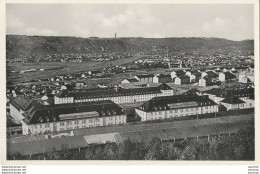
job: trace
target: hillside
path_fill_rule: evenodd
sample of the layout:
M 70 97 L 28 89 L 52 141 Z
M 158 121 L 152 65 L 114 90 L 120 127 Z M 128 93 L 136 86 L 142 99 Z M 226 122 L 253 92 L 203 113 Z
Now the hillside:
M 168 47 L 173 50 L 187 50 L 210 49 L 222 49 L 232 51 L 249 51 L 253 52 L 254 45 L 253 40 L 233 41 L 225 39 L 215 38 L 116 38 L 118 39 L 110 38 L 89 38 L 67 37 L 39 36 L 10 35 L 6 35 L 6 49 L 7 57 L 13 56 L 26 55 L 30 56 L 35 55 L 42 57 L 47 55 L 60 54 L 67 54 L 84 53 L 88 54 L 106 52 L 130 52 L 134 53 L 138 51 L 149 51 L 155 48 L 158 49 Z

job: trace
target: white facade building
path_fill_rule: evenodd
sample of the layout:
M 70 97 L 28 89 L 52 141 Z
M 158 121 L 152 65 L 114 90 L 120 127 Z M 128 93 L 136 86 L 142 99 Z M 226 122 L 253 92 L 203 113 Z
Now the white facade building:
M 87 102 L 91 101 L 95 101 L 110 100 L 118 104 L 125 103 L 141 102 L 150 100 L 151 99 L 158 96 L 168 96 L 173 95 L 173 89 L 166 84 L 162 84 L 157 87 L 138 88 L 128 89 L 120 88 L 122 89 L 114 89 L 94 91 L 78 92 L 73 92 L 61 91 L 58 95 L 54 96 L 54 104 L 75 103 Z
M 139 108 L 135 109 L 136 114 L 140 116 L 142 121 L 154 120 L 159 119 L 165 119 L 174 117 L 178 117 L 203 114 L 212 113 L 218 112 L 218 105 L 214 102 L 207 97 L 209 96 L 192 96 L 178 95 L 180 96 L 158 97 L 153 99 L 146 102 L 142 105 Z
M 24 135 L 29 134 L 42 134 L 52 132 L 56 132 L 76 129 L 96 127 L 114 125 L 122 124 L 126 123 L 126 114 L 122 113 L 122 108 L 117 105 L 111 101 L 101 101 L 93 103 L 91 102 L 81 105 L 69 104 L 46 106 L 42 106 L 31 108 L 29 112 L 25 114 L 25 118 L 22 122 L 22 130 Z

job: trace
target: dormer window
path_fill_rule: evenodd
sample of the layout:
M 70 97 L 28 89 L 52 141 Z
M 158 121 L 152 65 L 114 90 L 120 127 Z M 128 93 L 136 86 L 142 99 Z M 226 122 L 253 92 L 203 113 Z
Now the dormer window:
M 46 117 L 46 121 L 49 122 L 49 117 Z

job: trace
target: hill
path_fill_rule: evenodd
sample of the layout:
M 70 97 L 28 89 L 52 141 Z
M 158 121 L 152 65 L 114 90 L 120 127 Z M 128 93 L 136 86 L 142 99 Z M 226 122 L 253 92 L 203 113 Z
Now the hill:
M 254 40 L 234 41 L 218 38 L 115 38 L 89 38 L 67 37 L 43 36 L 35 36 L 13 35 L 6 35 L 6 49 L 7 57 L 14 56 L 26 55 L 30 56 L 35 55 L 42 57 L 49 55 L 58 54 L 71 54 L 82 53 L 86 54 L 115 52 L 130 52 L 135 53 L 139 51 L 150 51 L 154 49 L 163 49 L 167 47 L 172 50 L 178 51 L 183 50 L 214 49 L 222 49 L 232 51 L 249 51 L 253 52 L 254 44 Z

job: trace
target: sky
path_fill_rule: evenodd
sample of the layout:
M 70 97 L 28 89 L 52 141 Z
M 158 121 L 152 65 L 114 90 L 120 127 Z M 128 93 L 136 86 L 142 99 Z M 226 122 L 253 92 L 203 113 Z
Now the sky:
M 229 4 L 221 5 L 163 4 L 6 4 L 6 34 L 27 35 L 59 36 L 94 37 L 105 37 L 109 38 L 113 37 L 116 31 L 118 37 L 142 37 L 153 38 L 176 37 L 213 37 L 224 38 L 232 40 L 254 39 L 254 10 L 253 5 L 248 4 L 232 5 Z

